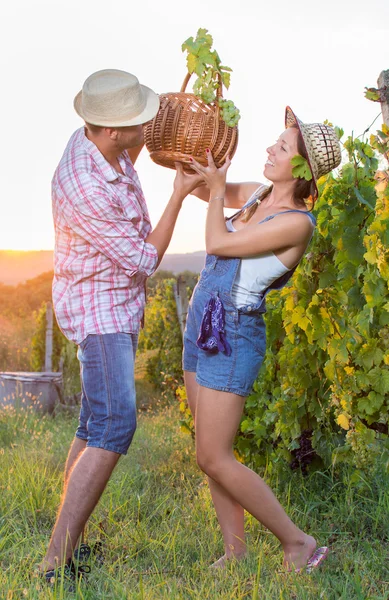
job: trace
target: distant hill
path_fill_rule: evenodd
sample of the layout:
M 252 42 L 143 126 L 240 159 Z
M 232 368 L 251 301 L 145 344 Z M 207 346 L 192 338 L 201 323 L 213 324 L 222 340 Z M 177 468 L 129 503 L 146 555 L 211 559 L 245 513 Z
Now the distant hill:
M 205 251 L 197 251 L 197 252 L 182 254 L 166 254 L 162 260 L 159 268 L 165 270 L 169 270 L 176 274 L 180 273 L 187 270 L 197 273 L 200 273 L 205 263 Z
M 48 250 L 36 251 L 16 251 L 0 250 L 0 282 L 7 285 L 16 285 L 24 282 L 46 272 L 53 270 L 53 251 Z M 197 251 L 197 252 L 182 254 L 166 254 L 161 263 L 160 269 L 171 271 L 176 274 L 186 270 L 199 273 L 204 265 L 205 257 L 205 251 Z
M 16 251 L 0 250 L 0 282 L 9 285 L 16 285 L 41 274 L 53 270 L 53 251 Z

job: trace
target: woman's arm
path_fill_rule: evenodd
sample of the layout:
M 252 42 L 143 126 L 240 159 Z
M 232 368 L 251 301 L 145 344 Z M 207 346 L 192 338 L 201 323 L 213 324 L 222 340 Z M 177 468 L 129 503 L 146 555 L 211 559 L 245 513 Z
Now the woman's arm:
M 296 263 L 311 238 L 313 226 L 309 218 L 299 213 L 289 213 L 285 216 L 281 215 L 264 223 L 247 226 L 231 234 L 226 227 L 223 211 L 223 202 L 218 196 L 209 202 L 206 224 L 206 252 L 218 256 L 243 258 L 269 252 L 274 252 L 293 247 L 301 249 L 296 257 Z
M 207 253 L 221 256 L 242 258 L 273 251 L 274 252 L 291 248 L 296 248 L 295 263 L 299 259 L 310 239 L 313 225 L 307 216 L 296 213 L 288 213 L 287 217 L 282 215 L 265 223 L 250 225 L 232 234 L 227 229 L 224 217 L 223 209 L 226 186 L 226 174 L 231 162 L 228 158 L 224 166 L 218 169 L 213 160 L 211 153 L 208 153 L 208 167 L 204 167 L 192 159 L 193 169 L 201 176 L 210 189 L 210 197 L 206 223 L 206 249 Z
M 243 182 L 241 183 L 227 183 L 225 192 L 224 207 L 229 208 L 238 209 L 242 208 L 247 201 L 258 188 L 261 184 L 258 182 Z M 204 201 L 208 202 L 210 193 L 209 186 L 204 185 L 195 189 L 192 194 Z

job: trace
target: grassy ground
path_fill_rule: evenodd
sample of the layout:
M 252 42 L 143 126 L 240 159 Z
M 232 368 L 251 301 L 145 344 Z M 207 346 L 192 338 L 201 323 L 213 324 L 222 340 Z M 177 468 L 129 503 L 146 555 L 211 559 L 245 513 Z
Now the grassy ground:
M 328 473 L 318 473 L 304 479 L 298 474 L 290 474 L 284 483 L 274 478 L 269 481 L 294 520 L 331 548 L 330 556 L 321 570 L 310 576 L 280 573 L 282 555 L 278 541 L 248 515 L 246 523 L 250 553 L 247 559 L 218 574 L 209 570 L 208 565 L 222 554 L 221 539 L 205 480 L 194 463 L 192 438 L 179 431 L 177 410 L 171 409 L 143 410 L 139 419 L 139 428 L 129 455 L 121 460 L 90 523 L 88 535 L 90 542 L 102 538 L 106 548 L 106 561 L 102 568 L 94 566 L 87 585 L 81 584 L 75 595 L 60 590 L 50 591 L 33 573 L 34 565 L 40 561 L 47 545 L 61 493 L 62 470 L 76 422 L 75 414 L 61 413 L 54 418 L 37 416 L 30 413 L 0 413 L 0 599 L 78 598 L 87 600 L 162 599 L 267 599 L 386 600 L 389 596 L 389 483 L 382 478 L 355 481 L 346 473 L 337 481 Z

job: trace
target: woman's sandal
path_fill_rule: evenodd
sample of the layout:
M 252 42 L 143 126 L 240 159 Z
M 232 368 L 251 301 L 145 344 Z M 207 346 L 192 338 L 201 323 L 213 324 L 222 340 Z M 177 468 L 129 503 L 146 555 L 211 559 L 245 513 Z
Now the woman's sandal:
M 318 568 L 327 556 L 329 552 L 328 547 L 323 547 L 317 548 L 308 561 L 306 566 L 298 569 L 295 569 L 294 573 L 300 573 L 304 572 L 310 574 L 314 569 Z

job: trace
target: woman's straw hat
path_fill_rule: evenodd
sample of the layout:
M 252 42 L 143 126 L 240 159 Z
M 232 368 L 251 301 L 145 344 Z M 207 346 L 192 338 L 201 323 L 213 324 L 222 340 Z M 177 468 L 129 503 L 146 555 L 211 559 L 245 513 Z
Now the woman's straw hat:
M 308 158 L 308 162 L 312 173 L 317 192 L 318 194 L 317 184 L 317 180 L 322 176 L 328 173 L 339 165 L 341 161 L 341 152 L 339 140 L 334 129 L 330 126 L 319 123 L 304 124 L 294 113 L 288 105 L 286 108 L 285 121 L 286 128 L 297 126 L 301 133 Z
M 154 118 L 159 109 L 159 96 L 149 88 L 139 83 L 137 77 L 125 71 L 110 69 L 95 72 L 86 79 L 82 89 L 74 99 L 74 107 L 79 116 L 88 123 L 104 127 L 124 127 L 142 124 Z

